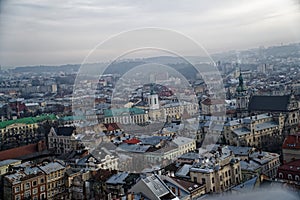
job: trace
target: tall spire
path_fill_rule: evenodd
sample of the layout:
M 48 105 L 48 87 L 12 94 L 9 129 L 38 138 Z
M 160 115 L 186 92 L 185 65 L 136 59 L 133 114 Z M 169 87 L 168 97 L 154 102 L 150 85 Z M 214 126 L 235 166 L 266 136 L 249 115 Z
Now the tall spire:
M 246 91 L 246 87 L 245 87 L 242 74 L 241 67 L 240 68 L 239 83 L 239 84 L 236 90 L 238 92 Z
M 154 84 L 152 82 L 150 89 L 150 95 L 152 95 L 156 94 L 155 90 L 154 89 Z
M 240 70 L 239 81 L 239 86 L 243 86 L 244 82 L 243 84 L 243 80 L 241 68 L 240 66 Z

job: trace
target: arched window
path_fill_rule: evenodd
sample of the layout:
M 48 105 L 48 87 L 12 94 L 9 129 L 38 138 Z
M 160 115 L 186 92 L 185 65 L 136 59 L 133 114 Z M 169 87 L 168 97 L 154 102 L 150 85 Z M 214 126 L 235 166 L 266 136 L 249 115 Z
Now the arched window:
M 292 180 L 292 175 L 290 174 L 288 174 L 288 179 L 291 180 Z
M 295 181 L 299 181 L 300 180 L 298 175 L 295 176 Z
M 279 178 L 283 178 L 283 174 L 281 173 L 279 173 Z

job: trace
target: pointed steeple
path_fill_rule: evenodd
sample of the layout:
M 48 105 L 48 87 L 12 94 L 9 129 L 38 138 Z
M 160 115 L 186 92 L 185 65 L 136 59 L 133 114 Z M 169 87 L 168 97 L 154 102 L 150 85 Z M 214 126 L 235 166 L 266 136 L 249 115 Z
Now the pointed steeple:
M 246 87 L 244 84 L 243 76 L 242 75 L 241 69 L 240 67 L 239 83 L 238 87 L 236 89 L 236 102 L 237 110 L 236 108 L 237 117 L 239 118 L 248 116 L 248 105 L 249 101 L 248 92 Z
M 239 83 L 239 84 L 236 90 L 238 92 L 242 92 L 247 90 L 244 84 L 244 82 L 241 69 L 240 67 Z
M 151 84 L 150 89 L 150 95 L 152 95 L 156 94 L 155 90 L 154 89 L 154 84 Z

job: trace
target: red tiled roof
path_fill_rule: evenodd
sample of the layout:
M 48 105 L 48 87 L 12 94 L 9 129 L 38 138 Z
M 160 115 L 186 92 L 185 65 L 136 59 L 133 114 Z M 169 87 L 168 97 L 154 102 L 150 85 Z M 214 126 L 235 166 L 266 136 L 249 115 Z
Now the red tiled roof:
M 292 161 L 283 165 L 278 168 L 279 171 L 283 170 L 292 172 L 296 172 L 300 173 L 300 160 L 294 160 L 296 161 Z
M 179 179 L 174 177 L 170 177 L 170 178 L 186 190 L 190 192 L 191 193 L 196 190 L 197 190 L 201 187 L 204 186 L 197 183 L 195 183 L 188 181 Z
M 97 171 L 92 171 L 92 176 L 93 174 L 92 178 L 95 180 L 97 180 L 103 182 L 107 181 L 112 175 L 118 173 L 114 170 L 110 171 L 111 170 L 104 169 L 100 169 Z
M 282 148 L 287 149 L 300 149 L 300 133 L 292 135 L 290 135 L 286 137 L 282 146 Z
M 131 144 L 136 144 L 141 142 L 141 141 L 135 138 L 131 138 L 133 139 L 125 140 L 124 143 Z
M 225 106 L 225 101 L 220 99 L 212 99 L 208 98 L 204 100 L 200 103 L 203 103 L 205 105 L 211 105 L 224 104 Z
M 236 110 L 228 110 L 227 109 L 226 114 L 235 114 L 236 112 Z
M 0 151 L 0 161 L 2 160 L 18 158 L 22 156 L 28 155 L 31 154 L 38 152 L 37 144 L 31 144 L 29 145 L 23 146 L 15 148 L 2 151 Z
M 108 131 L 112 131 L 120 129 L 118 125 L 115 123 L 110 123 L 108 124 L 104 124 L 104 125 Z

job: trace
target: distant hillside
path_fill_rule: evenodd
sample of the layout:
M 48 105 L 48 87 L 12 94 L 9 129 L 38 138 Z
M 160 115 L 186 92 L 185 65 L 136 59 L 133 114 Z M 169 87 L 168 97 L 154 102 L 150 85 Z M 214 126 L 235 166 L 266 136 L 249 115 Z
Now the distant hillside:
M 154 57 L 122 60 L 111 64 L 105 71 L 106 74 L 110 74 L 114 73 L 123 74 L 135 67 L 142 64 L 151 63 L 156 63 L 168 65 L 172 67 L 188 78 L 195 78 L 196 74 L 195 69 L 183 59 L 178 57 L 168 56 L 161 56 L 157 57 Z M 292 44 L 278 46 L 274 46 L 265 48 L 256 48 L 238 52 L 236 51 L 230 51 L 211 55 L 215 61 L 220 60 L 227 62 L 237 61 L 239 56 L 243 56 L 250 57 L 248 56 L 256 57 L 262 55 L 268 57 L 300 57 L 300 43 L 296 43 Z M 28 73 L 32 72 L 39 73 L 51 73 L 58 72 L 73 73 L 78 71 L 80 64 L 65 64 L 67 65 L 55 66 L 30 66 L 16 67 L 15 69 L 11 69 L 12 72 L 19 73 Z M 104 63 L 96 63 L 94 64 L 87 64 L 87 70 L 90 70 L 96 74 L 108 64 Z M 207 62 L 211 62 L 210 57 L 199 57 L 187 56 L 188 60 L 194 63 Z M 251 68 L 250 66 L 245 68 Z
M 12 69 L 13 72 L 20 73 L 33 72 L 37 73 L 54 72 L 58 72 L 60 71 L 65 72 L 74 71 L 78 71 L 80 65 L 78 64 L 66 64 L 68 65 L 54 66 L 29 66 L 17 67 L 14 69 Z
M 271 47 L 264 49 L 264 52 L 266 56 L 283 57 L 284 55 L 284 57 L 288 56 L 293 57 L 300 57 L 300 43 L 296 43 L 298 44 L 292 44 L 288 45 L 278 46 Z

